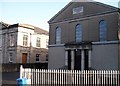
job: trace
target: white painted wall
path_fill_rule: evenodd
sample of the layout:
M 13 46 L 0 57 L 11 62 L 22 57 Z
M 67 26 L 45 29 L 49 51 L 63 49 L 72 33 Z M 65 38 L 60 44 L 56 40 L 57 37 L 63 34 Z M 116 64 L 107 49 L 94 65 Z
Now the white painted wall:
M 18 27 L 18 32 L 17 45 L 22 46 L 23 46 L 23 37 L 24 35 L 28 35 L 28 48 L 30 45 L 30 34 L 34 34 L 34 30 L 26 28 L 20 27 Z M 32 40 L 31 39 L 31 41 L 32 41 Z
M 31 43 L 32 41 L 32 46 L 35 47 L 36 47 L 36 41 L 38 36 L 40 39 L 40 48 L 48 48 L 46 47 L 47 43 L 46 45 L 46 40 L 50 39 L 49 38 L 49 36 L 42 34 L 34 34 L 32 35 L 32 39 Z
M 32 47 L 36 47 L 36 43 L 37 37 L 39 37 L 41 36 L 37 34 L 33 34 L 31 39 L 32 39 L 31 43 L 32 41 Z
M 18 32 L 17 45 L 22 46 L 23 46 L 23 37 L 24 35 L 28 35 L 28 46 L 27 47 L 31 46 L 30 45 L 30 41 L 31 39 L 31 43 L 32 47 L 36 47 L 36 42 L 38 36 L 41 40 L 40 39 L 41 44 L 40 42 L 40 48 L 48 48 L 45 46 L 49 44 L 46 44 L 47 39 L 49 42 L 49 36 L 42 34 L 38 34 L 34 33 L 34 30 L 20 27 L 18 27 Z M 31 35 L 30 36 L 30 34 L 31 34 Z
M 118 70 L 118 52 L 119 54 L 118 49 L 118 44 L 109 44 L 103 45 L 105 44 L 101 45 L 103 44 L 99 45 L 92 45 L 92 49 L 91 62 L 91 66 L 93 69 L 100 70 Z
M 42 34 L 41 37 L 41 48 L 47 48 L 46 45 L 47 45 L 46 43 L 47 39 L 49 42 L 48 38 L 49 40 L 49 36 Z

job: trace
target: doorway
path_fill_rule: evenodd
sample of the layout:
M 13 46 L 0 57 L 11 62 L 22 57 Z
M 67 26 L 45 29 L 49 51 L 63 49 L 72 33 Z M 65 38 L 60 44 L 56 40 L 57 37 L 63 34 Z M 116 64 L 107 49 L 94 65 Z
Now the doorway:
M 68 70 L 71 70 L 71 52 L 72 51 L 68 50 Z
M 27 53 L 22 53 L 22 63 L 25 64 L 27 63 Z
M 89 52 L 88 54 L 89 50 L 85 49 L 87 50 L 84 50 L 84 70 L 88 70 L 89 69 L 88 65 L 90 64 L 88 64 L 89 60 L 88 62 L 89 58 L 88 60 L 89 56 Z
M 74 70 L 89 70 L 89 50 L 87 49 L 74 49 L 74 53 L 70 52 L 73 50 L 68 50 L 68 70 L 71 70 L 71 66 L 74 66 Z M 73 63 L 72 64 L 73 61 L 71 60 L 74 60 L 74 65 L 72 65 Z M 70 59 L 73 58 L 75 59 Z M 72 54 L 73 54 L 73 55 L 72 56 Z M 73 56 L 75 57 L 72 57 Z M 83 63 L 83 64 L 82 65 L 82 63 Z
M 74 62 L 75 60 L 74 65 L 74 69 L 77 70 L 81 70 L 81 50 L 79 49 L 77 49 L 73 52 L 75 52 L 74 56 L 75 54 L 75 59 Z

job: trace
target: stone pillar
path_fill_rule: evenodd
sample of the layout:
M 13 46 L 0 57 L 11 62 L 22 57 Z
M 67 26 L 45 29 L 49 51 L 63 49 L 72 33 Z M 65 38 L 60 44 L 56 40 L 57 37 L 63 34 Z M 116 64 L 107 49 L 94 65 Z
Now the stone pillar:
M 71 70 L 74 70 L 74 50 L 71 50 Z
M 81 50 L 81 70 L 84 70 L 84 50 Z
M 68 66 L 68 51 L 66 49 L 65 54 L 65 66 L 69 67 Z
M 91 50 L 89 50 L 88 61 L 89 62 L 88 67 L 91 68 Z

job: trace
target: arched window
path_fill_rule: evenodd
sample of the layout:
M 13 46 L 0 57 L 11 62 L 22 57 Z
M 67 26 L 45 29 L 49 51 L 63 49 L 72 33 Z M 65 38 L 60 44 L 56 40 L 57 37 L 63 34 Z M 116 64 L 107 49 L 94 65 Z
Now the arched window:
M 79 24 L 77 24 L 76 27 L 76 32 L 75 30 L 76 36 L 75 35 L 76 42 L 81 42 L 82 40 L 82 26 Z
M 107 22 L 103 20 L 101 22 L 100 20 L 99 27 L 99 37 L 100 39 L 98 40 L 102 41 L 106 41 L 107 39 Z
M 62 28 L 58 27 L 56 29 L 56 44 L 60 44 L 61 42 L 61 29 Z

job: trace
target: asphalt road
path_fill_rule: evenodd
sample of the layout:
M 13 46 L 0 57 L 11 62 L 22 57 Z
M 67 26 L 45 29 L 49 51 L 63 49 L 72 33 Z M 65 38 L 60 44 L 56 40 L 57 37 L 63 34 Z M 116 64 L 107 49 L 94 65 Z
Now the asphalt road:
M 15 80 L 19 78 L 19 72 L 3 72 L 2 75 L 2 86 L 17 86 L 17 80 Z

